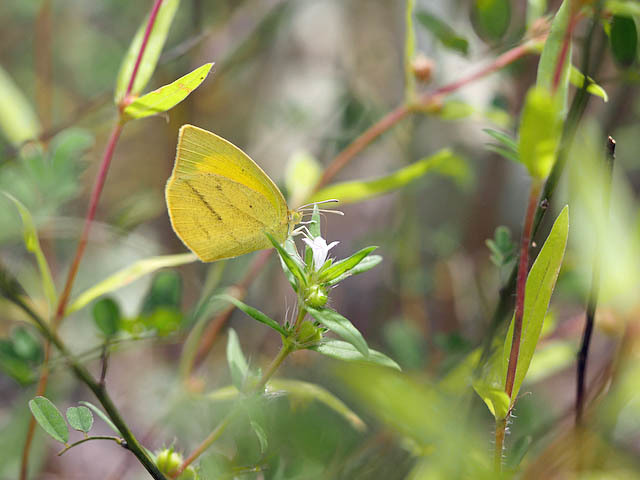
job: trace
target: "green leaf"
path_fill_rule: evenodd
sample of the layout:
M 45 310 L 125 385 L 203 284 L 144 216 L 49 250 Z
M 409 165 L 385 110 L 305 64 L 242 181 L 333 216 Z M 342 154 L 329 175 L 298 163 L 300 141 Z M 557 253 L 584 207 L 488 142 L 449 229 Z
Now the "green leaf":
M 339 283 L 345 279 L 351 276 L 360 274 L 365 272 L 373 268 L 377 265 L 382 261 L 383 257 L 378 255 L 369 255 L 362 260 L 359 264 L 347 271 L 343 274 L 327 282 L 327 285 L 331 286 L 335 285 Z
M 485 144 L 484 147 L 487 150 L 495 153 L 515 163 L 521 163 L 517 153 L 500 145 L 494 144 Z
M 468 50 L 468 41 L 462 36 L 458 34 L 448 25 L 440 19 L 425 10 L 418 10 L 415 15 L 420 24 L 428 30 L 446 47 L 467 56 Z
M 518 146 L 516 140 L 512 138 L 509 134 L 490 128 L 486 128 L 482 130 L 499 142 L 507 149 L 517 152 Z
M 352 269 L 357 266 L 360 262 L 377 248 L 376 246 L 370 246 L 362 249 L 347 258 L 334 263 L 329 267 L 325 269 L 321 269 L 319 273 L 319 282 L 323 283 L 332 281 L 333 280 L 348 273 Z
M 568 27 L 571 15 L 571 6 L 572 0 L 564 0 L 554 17 L 549 34 L 546 41 L 540 58 L 538 67 L 536 85 L 541 88 L 551 92 L 553 87 L 554 78 L 558 62 L 562 53 L 565 36 L 566 31 Z M 557 101 L 563 113 L 566 111 L 568 95 L 569 67 L 572 54 L 569 46 L 562 68 L 561 77 L 556 94 Z
M 154 71 L 165 42 L 174 17 L 181 0 L 164 0 L 159 9 L 135 78 L 131 92 L 132 95 L 139 95 L 150 79 Z M 123 99 L 137 60 L 149 19 L 149 14 L 139 27 L 122 62 L 117 78 L 115 92 L 115 103 L 119 104 Z
M 108 277 L 79 295 L 66 310 L 65 315 L 66 316 L 82 308 L 95 299 L 129 284 L 138 279 L 161 268 L 172 267 L 194 262 L 199 259 L 192 253 L 185 253 L 174 255 L 158 256 L 140 260 Z
M 498 420 L 504 419 L 508 414 L 510 403 L 510 399 L 506 392 L 502 389 L 490 386 L 481 382 L 473 382 L 472 386 L 476 392 L 483 400 L 494 417 Z
M 249 367 L 241 348 L 238 337 L 234 329 L 230 328 L 228 332 L 227 355 L 227 360 L 233 383 L 238 390 L 242 391 L 246 379 L 249 373 Z
M 268 446 L 268 441 L 267 436 L 264 430 L 260 424 L 253 420 L 249 422 L 259 441 L 260 445 L 261 453 L 263 453 L 267 450 Z
M 329 308 L 317 309 L 306 307 L 308 313 L 316 320 L 355 347 L 359 353 L 366 357 L 369 357 L 369 349 L 367 343 L 361 334 L 351 322 L 337 312 Z
M 421 177 L 432 170 L 444 173 L 441 169 L 449 163 L 464 163 L 463 159 L 448 149 L 443 149 L 433 155 L 424 158 L 391 174 L 372 180 L 363 180 L 346 182 L 334 184 L 323 189 L 314 194 L 311 201 L 320 201 L 328 199 L 337 199 L 342 203 L 350 203 L 357 202 L 385 194 L 405 186 Z
M 610 12 L 615 15 L 625 15 L 627 16 L 640 15 L 640 4 L 635 0 L 608 0 L 605 5 L 606 9 Z
M 55 287 L 51 273 L 46 259 L 40 245 L 37 231 L 32 217 L 28 209 L 17 199 L 7 192 L 1 192 L 11 201 L 12 201 L 18 210 L 23 222 L 23 236 L 26 249 L 32 253 L 36 259 L 40 273 L 43 289 L 51 312 L 54 309 L 57 301 L 57 296 Z
M 36 114 L 30 103 L 14 81 L 10 77 L 6 71 L 0 66 L 0 130 L 6 138 L 14 147 L 18 147 L 27 140 L 36 139 L 39 135 L 41 128 Z
M 587 92 L 600 97 L 605 101 L 603 102 L 608 102 L 608 96 L 605 90 L 601 86 L 597 84 L 589 76 L 588 81 Z M 578 88 L 582 88 L 584 80 L 584 76 L 575 66 L 571 65 L 570 70 L 570 83 Z
M 310 196 L 322 173 L 322 169 L 317 160 L 309 153 L 305 151 L 297 151 L 289 159 L 285 171 L 285 185 L 288 193 L 289 205 L 298 205 Z
M 87 401 L 80 401 L 79 403 L 85 406 L 91 410 L 99 417 L 118 435 L 122 435 L 120 431 L 106 414 L 101 409 Z
M 523 110 L 519 135 L 518 155 L 521 161 L 527 168 L 532 177 L 539 180 L 545 179 L 550 172 L 556 158 L 556 152 L 561 133 L 561 121 L 558 112 L 558 104 L 544 88 L 534 87 L 528 91 Z
M 158 89 L 137 98 L 124 108 L 124 114 L 131 118 L 138 119 L 168 111 L 183 100 L 203 82 L 206 78 L 214 63 L 207 63 L 175 81 Z
M 401 370 L 400 366 L 392 359 L 380 352 L 369 348 L 369 355 L 366 357 L 351 344 L 340 340 L 330 339 L 324 339 L 321 344 L 308 347 L 310 349 L 329 357 L 346 361 L 357 361 L 366 362 L 392 368 L 397 370 Z
M 495 42 L 501 39 L 504 35 L 509 27 L 511 16 L 511 6 L 509 0 L 475 0 L 471 11 L 472 24 L 477 34 L 482 38 L 491 42 Z
M 83 406 L 77 407 L 69 407 L 66 412 L 66 416 L 69 423 L 71 427 L 78 431 L 81 431 L 85 433 L 89 432 L 93 425 L 93 416 L 91 412 L 87 407 Z
M 516 397 L 526 375 L 537 344 L 551 297 L 562 263 L 568 235 L 569 221 L 568 206 L 565 206 L 554 223 L 550 233 L 530 271 L 526 282 L 521 342 L 520 346 L 512 397 L 512 403 Z M 513 319 L 505 341 L 502 359 L 502 380 L 505 384 L 513 335 Z
M 44 356 L 43 348 L 38 338 L 31 333 L 29 329 L 21 326 L 12 329 L 10 337 L 13 349 L 21 358 L 32 364 L 37 364 L 42 363 Z
M 69 433 L 68 428 L 63 416 L 54 404 L 44 396 L 37 396 L 28 402 L 30 410 L 38 423 L 51 437 L 60 442 L 66 444 L 69 439 Z
M 107 337 L 111 337 L 115 335 L 120 328 L 121 320 L 121 316 L 119 307 L 115 300 L 109 297 L 101 299 L 94 304 L 92 311 L 94 321 L 99 330 Z
M 231 295 L 223 294 L 221 295 L 217 295 L 215 298 L 229 302 L 245 313 L 259 322 L 268 326 L 275 330 L 282 335 L 286 336 L 287 332 L 280 324 L 260 311 L 242 302 Z
M 638 39 L 636 25 L 634 19 L 628 16 L 615 15 L 612 20 L 610 32 L 610 40 L 611 50 L 614 58 L 619 65 L 624 68 L 631 66 L 636 59 Z
M 170 270 L 160 272 L 155 275 L 153 279 L 150 287 L 144 299 L 140 313 L 143 314 L 150 314 L 159 308 L 166 308 L 179 310 L 181 306 L 182 292 L 182 280 L 178 272 Z
M 36 373 L 28 361 L 15 351 L 14 346 L 12 342 L 4 339 L 0 339 L 0 371 L 4 372 L 22 385 L 27 385 L 35 381 L 37 378 Z
M 305 286 L 307 282 L 306 276 L 304 275 L 303 271 L 298 262 L 294 260 L 293 255 L 289 254 L 278 242 L 274 237 L 267 232 L 265 233 L 278 253 L 284 265 L 289 272 L 299 281 L 301 285 Z M 292 283 L 293 287 L 297 292 L 297 287 Z

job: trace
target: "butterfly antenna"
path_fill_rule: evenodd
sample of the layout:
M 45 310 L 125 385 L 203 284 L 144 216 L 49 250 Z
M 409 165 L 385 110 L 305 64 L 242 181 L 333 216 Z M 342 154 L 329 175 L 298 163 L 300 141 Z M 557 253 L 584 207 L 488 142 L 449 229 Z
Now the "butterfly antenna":
M 325 200 L 317 202 L 312 202 L 301 206 L 296 210 L 301 211 L 305 209 L 312 208 L 314 207 L 312 206 L 319 205 L 329 203 L 335 203 L 340 201 L 337 199 L 327 199 L 329 200 Z

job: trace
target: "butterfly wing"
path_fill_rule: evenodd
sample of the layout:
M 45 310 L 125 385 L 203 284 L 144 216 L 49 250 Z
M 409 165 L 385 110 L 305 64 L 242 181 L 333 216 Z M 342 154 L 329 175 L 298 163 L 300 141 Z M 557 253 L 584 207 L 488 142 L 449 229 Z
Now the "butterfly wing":
M 241 255 L 272 246 L 263 232 L 268 232 L 283 242 L 288 232 L 288 213 L 286 203 L 280 191 L 264 172 L 246 154 L 229 142 L 205 130 L 188 125 L 181 128 L 175 165 L 166 189 L 166 199 L 172 226 L 183 242 L 205 262 Z

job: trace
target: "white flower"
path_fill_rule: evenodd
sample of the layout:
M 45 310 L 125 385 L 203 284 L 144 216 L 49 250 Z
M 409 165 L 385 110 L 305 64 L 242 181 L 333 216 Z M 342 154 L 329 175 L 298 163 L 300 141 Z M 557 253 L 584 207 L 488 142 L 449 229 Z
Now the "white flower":
M 335 246 L 340 242 L 334 241 L 327 245 L 326 240 L 320 236 L 319 236 L 312 239 L 308 238 L 301 239 L 312 249 L 313 255 L 313 260 L 314 266 L 316 271 L 320 269 L 324 264 L 327 258 L 329 250 Z

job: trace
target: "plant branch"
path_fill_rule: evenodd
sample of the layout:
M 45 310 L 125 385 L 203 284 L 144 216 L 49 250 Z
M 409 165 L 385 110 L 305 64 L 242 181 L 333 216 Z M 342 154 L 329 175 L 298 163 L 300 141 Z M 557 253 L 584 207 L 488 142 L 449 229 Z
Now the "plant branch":
M 594 251 L 594 255 L 591 286 L 587 304 L 585 324 L 581 345 L 578 356 L 577 369 L 576 400 L 575 422 L 578 427 L 582 424 L 585 400 L 585 392 L 587 365 L 588 353 L 595 320 L 595 314 L 597 306 L 600 286 L 602 240 L 599 228 L 596 232 L 596 243 Z M 604 206 L 603 210 L 605 222 L 608 217 L 610 198 L 612 174 L 615 158 L 615 152 L 616 142 L 610 135 L 607 140 L 606 149 L 606 173 L 603 180 L 603 190 L 602 201 Z
M 177 477 L 216 441 L 218 440 L 238 410 L 235 409 L 228 413 L 225 417 L 218 425 L 183 462 L 173 477 Z M 253 395 L 263 391 L 267 383 L 279 368 L 285 359 L 294 349 L 292 344 L 287 342 L 282 345 L 280 350 L 258 382 L 247 394 Z
M 70 449 L 76 446 L 91 440 L 109 440 L 114 441 L 123 447 L 127 448 L 127 444 L 126 441 L 119 437 L 115 436 L 88 436 L 78 441 L 68 445 L 57 454 L 59 457 L 65 453 Z
M 542 41 L 544 37 L 537 37 L 519 45 L 497 57 L 488 65 L 458 80 L 432 91 L 422 94 L 414 104 L 405 104 L 398 106 L 365 131 L 333 159 L 326 170 L 313 191 L 317 191 L 331 181 L 339 171 L 345 167 L 354 157 L 380 136 L 404 118 L 410 113 L 428 110 L 438 106 L 444 97 L 475 81 L 499 70 L 519 59 L 529 53 L 535 52 L 534 46 L 537 42 Z
M 123 104 L 126 102 L 131 93 L 138 71 L 140 65 L 149 39 L 155 23 L 158 12 L 162 4 L 163 0 L 156 0 L 152 8 L 140 48 L 127 88 L 124 98 Z
M 534 179 L 530 191 L 521 240 L 518 270 L 516 286 L 516 303 L 513 334 L 508 366 L 505 385 L 505 392 L 511 398 L 516 374 L 522 331 L 526 284 L 527 277 L 529 266 L 529 248 L 531 241 L 531 237 L 534 215 L 542 184 L 541 181 Z M 513 405 L 515 399 L 511 399 L 511 403 Z
M 544 185 L 538 206 L 535 213 L 532 230 L 532 239 L 536 236 L 540 228 L 544 216 L 554 194 L 558 182 L 564 171 L 577 129 L 591 97 L 587 90 L 595 74 L 590 67 L 590 59 L 593 40 L 599 16 L 597 9 L 584 45 L 582 60 L 582 70 L 585 80 L 582 87 L 576 91 L 564 123 L 556 160 L 549 176 Z M 498 302 L 491 320 L 489 331 L 485 337 L 482 354 L 479 364 L 486 360 L 491 353 L 493 346 L 493 339 L 512 310 L 513 300 L 513 295 L 516 285 L 517 263 L 513 266 L 507 281 L 500 290 Z
M 155 480 L 166 480 L 165 476 L 160 471 L 130 430 L 104 387 L 97 382 L 85 367 L 76 360 L 52 327 L 48 324 L 36 313 L 18 296 L 9 292 L 6 297 L 20 308 L 35 322 L 49 342 L 53 344 L 65 358 L 75 376 L 81 381 L 92 391 L 103 407 L 109 417 L 120 432 L 126 444 L 126 448 L 130 450 Z

